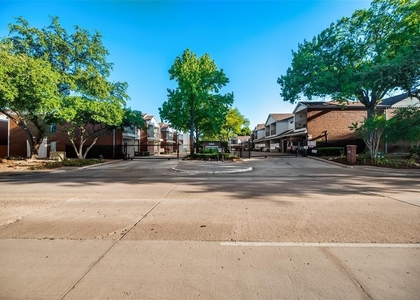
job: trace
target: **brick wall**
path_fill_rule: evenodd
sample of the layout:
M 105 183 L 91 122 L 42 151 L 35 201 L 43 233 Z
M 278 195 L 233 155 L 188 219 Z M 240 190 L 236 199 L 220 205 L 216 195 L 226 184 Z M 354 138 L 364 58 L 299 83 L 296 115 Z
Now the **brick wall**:
M 8 133 L 9 135 L 8 128 L 8 120 L 4 120 L 0 119 L 0 158 L 6 157 L 8 154 Z
M 354 122 L 363 122 L 363 121 L 367 114 L 365 109 L 348 109 L 340 110 L 342 109 L 321 110 L 317 109 L 311 110 L 308 109 L 307 118 L 307 126 L 308 134 L 311 135 L 313 140 L 324 140 L 324 135 L 323 131 L 328 131 L 328 140 L 351 140 L 356 139 L 355 133 L 348 128 Z
M 143 152 L 147 152 L 148 150 L 148 132 L 144 130 L 140 130 L 140 151 Z
M 94 147 L 90 151 L 88 157 L 91 156 L 97 157 L 101 152 L 107 153 L 107 158 L 112 158 L 112 154 L 119 156 L 122 151 L 123 138 L 121 130 L 116 130 L 115 135 L 115 143 L 116 151 L 113 150 L 113 133 L 110 132 L 103 136 L 99 137 Z M 10 156 L 16 156 L 27 157 L 27 136 L 23 129 L 17 125 L 12 121 L 10 121 Z M 48 133 L 48 143 L 56 142 L 56 151 L 64 151 L 68 152 L 68 157 L 75 157 L 75 152 L 68 136 L 62 129 L 60 126 L 57 126 L 56 131 L 52 133 Z M 89 139 L 84 146 L 88 147 L 91 143 L 93 139 Z M 50 148 L 49 146 L 47 156 L 50 154 Z
M 9 125 L 10 123 L 10 135 L 9 139 L 10 143 L 9 148 L 9 154 L 10 156 L 14 156 L 27 157 L 27 136 L 24 130 L 14 122 L 10 120 Z

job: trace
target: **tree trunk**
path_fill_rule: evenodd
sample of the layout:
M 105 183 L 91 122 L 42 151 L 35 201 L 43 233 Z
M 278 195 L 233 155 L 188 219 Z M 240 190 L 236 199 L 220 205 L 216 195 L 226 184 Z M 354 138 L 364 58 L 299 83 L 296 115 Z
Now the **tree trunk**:
M 38 150 L 40 145 L 39 141 L 40 139 L 42 143 L 42 140 L 44 132 L 40 130 L 39 126 L 34 125 L 35 126 L 37 130 L 36 134 L 33 133 L 27 124 L 25 120 L 21 119 L 18 115 L 14 115 L 5 110 L 0 110 L 4 115 L 5 115 L 17 125 L 23 129 L 27 137 L 27 140 L 29 144 L 31 156 L 30 157 L 35 160 L 38 156 Z
M 367 108 L 367 118 L 373 117 L 375 113 L 375 108 L 372 104 L 371 106 L 365 108 Z
M 193 106 L 194 101 L 193 96 L 189 96 L 193 99 L 189 99 L 191 100 L 190 113 L 190 151 L 190 155 L 194 154 L 194 134 L 195 130 L 194 125 L 195 122 L 194 121 L 195 116 L 194 113 L 194 104 Z
M 189 136 L 190 142 L 190 153 L 191 155 L 194 154 L 194 130 L 193 126 L 190 126 L 190 138 Z
M 86 159 L 86 157 L 90 149 L 95 145 L 97 140 L 98 140 L 99 137 L 96 137 L 91 144 L 86 150 L 84 154 L 83 155 L 83 159 Z
M 375 114 L 375 110 L 377 98 L 376 93 L 372 92 L 370 93 L 370 97 L 369 95 L 369 91 L 367 90 L 361 90 L 357 93 L 359 101 L 365 106 L 367 113 L 367 119 Z

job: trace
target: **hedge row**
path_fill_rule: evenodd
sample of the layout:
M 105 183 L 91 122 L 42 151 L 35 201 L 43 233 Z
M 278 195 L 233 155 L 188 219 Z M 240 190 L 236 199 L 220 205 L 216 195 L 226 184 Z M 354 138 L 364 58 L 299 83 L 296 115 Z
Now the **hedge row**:
M 415 154 L 420 155 L 420 147 L 414 147 L 410 148 L 410 154 Z
M 344 154 L 344 148 L 342 147 L 322 147 L 320 148 L 316 148 L 316 156 L 339 156 Z
M 214 153 L 196 153 L 192 154 L 192 158 L 195 159 L 218 159 L 219 155 L 219 153 L 215 152 L 217 153 L 212 152 Z M 228 159 L 232 158 L 232 155 L 229 153 L 221 153 L 221 154 L 223 157 L 223 159 Z

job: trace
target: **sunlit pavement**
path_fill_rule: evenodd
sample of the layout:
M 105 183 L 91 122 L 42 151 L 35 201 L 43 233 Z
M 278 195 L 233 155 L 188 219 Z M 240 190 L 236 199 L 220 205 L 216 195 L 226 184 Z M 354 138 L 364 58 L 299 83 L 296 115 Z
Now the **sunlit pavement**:
M 251 172 L 227 173 L 174 172 L 177 168 L 202 170 L 203 162 L 194 168 L 175 159 L 156 159 L 123 161 L 76 170 L 60 170 L 16 176 L 0 176 L 0 299 L 227 299 L 417 299 L 420 292 L 420 214 L 419 193 L 420 181 L 416 174 L 398 174 L 343 167 L 303 157 L 280 157 L 276 158 L 254 158 L 228 166 L 222 164 L 210 167 L 225 170 L 252 168 Z

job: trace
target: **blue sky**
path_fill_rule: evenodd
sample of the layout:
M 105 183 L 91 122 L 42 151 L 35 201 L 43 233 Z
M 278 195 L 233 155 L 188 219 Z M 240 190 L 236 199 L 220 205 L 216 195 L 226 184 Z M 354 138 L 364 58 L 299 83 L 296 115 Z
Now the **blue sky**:
M 341 17 L 351 15 L 354 10 L 369 7 L 370 1 L 364 0 L 317 0 L 229 1 L 68 1 L 61 0 L 51 1 L 26 1 L 0 0 L 0 38 L 7 35 L 7 25 L 15 22 L 14 17 L 22 16 L 29 21 L 30 25 L 41 28 L 50 24 L 49 16 L 59 16 L 61 25 L 69 32 L 73 32 L 73 26 L 77 25 L 90 31 L 98 30 L 103 36 L 103 43 L 110 53 L 108 61 L 115 64 L 110 80 L 128 82 L 129 86 L 128 92 L 131 99 L 127 105 L 133 108 L 159 117 L 158 109 L 167 98 L 167 88 L 175 88 L 175 83 L 169 80 L 168 71 L 175 59 L 187 48 L 200 56 L 207 52 L 218 66 L 223 69 L 230 82 L 221 92 L 234 92 L 235 98 L 234 104 L 246 118 L 250 119 L 252 130 L 257 124 L 265 122 L 269 113 L 291 113 L 295 105 L 283 101 L 279 94 L 280 89 L 276 79 L 285 73 L 291 63 L 292 53 L 304 39 L 310 39 Z

